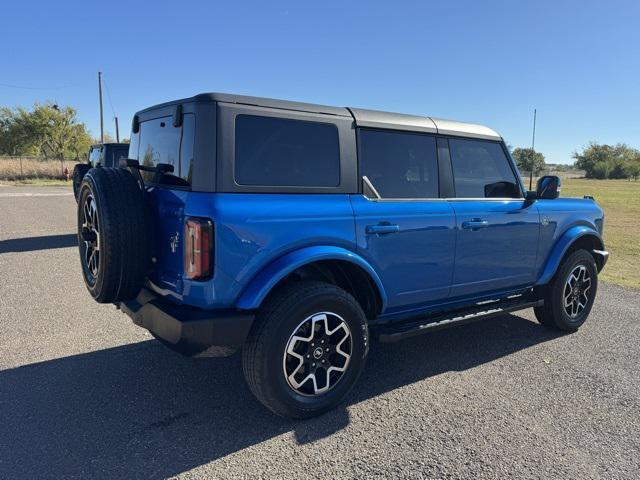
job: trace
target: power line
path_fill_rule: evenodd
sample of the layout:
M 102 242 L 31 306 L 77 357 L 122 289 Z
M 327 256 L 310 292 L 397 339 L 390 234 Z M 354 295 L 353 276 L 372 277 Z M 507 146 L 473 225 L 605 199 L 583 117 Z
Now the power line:
M 105 77 L 103 73 L 102 80 L 106 91 L 109 104 L 113 114 L 114 118 L 117 117 L 117 116 L 114 109 L 110 93 L 107 82 L 105 81 Z

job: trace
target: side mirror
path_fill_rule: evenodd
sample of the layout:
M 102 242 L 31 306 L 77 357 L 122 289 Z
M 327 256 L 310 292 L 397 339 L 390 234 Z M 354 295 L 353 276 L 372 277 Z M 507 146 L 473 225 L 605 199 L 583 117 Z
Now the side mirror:
M 537 181 L 536 190 L 536 195 L 538 199 L 553 199 L 557 198 L 560 194 L 561 190 L 561 181 L 559 177 L 555 176 L 543 176 Z

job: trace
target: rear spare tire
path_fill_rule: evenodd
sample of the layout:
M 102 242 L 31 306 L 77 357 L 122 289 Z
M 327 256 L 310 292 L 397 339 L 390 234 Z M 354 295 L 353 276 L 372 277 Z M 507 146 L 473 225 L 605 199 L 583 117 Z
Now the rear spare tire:
M 79 252 L 85 284 L 92 297 L 100 303 L 111 303 L 134 298 L 142 288 L 150 258 L 150 250 L 147 246 L 143 193 L 133 175 L 126 169 L 102 167 L 89 170 L 85 175 L 80 186 L 77 215 Z

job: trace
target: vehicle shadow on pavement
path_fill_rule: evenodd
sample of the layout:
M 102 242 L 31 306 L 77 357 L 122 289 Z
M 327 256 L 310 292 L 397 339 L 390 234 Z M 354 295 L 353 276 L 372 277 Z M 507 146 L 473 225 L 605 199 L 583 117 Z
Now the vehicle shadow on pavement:
M 64 234 L 60 235 L 54 235 L 35 237 L 30 237 L 2 240 L 0 242 L 0 254 L 14 252 L 25 252 L 72 247 L 77 246 L 78 242 L 78 238 L 77 234 Z
M 0 478 L 89 477 L 165 477 L 172 476 L 283 434 L 293 434 L 298 443 L 309 443 L 339 431 L 350 423 L 347 407 L 400 387 L 449 371 L 460 371 L 475 367 L 537 344 L 554 339 L 557 335 L 524 318 L 508 315 L 478 323 L 436 332 L 394 344 L 373 343 L 366 369 L 344 406 L 315 419 L 295 422 L 274 416 L 253 398 L 243 380 L 239 356 L 223 359 L 194 360 L 182 357 L 168 350 L 156 341 L 147 341 L 0 371 Z

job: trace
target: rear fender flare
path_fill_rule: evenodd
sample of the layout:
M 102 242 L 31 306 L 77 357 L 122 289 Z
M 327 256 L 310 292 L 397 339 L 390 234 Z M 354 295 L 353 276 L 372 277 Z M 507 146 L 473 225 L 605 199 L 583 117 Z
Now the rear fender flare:
M 574 242 L 580 238 L 587 236 L 592 236 L 596 238 L 599 244 L 598 248 L 603 249 L 604 245 L 599 233 L 594 228 L 584 225 L 580 225 L 569 228 L 560 238 L 555 244 L 551 252 L 546 261 L 542 274 L 537 281 L 535 285 L 542 285 L 548 283 L 553 277 L 558 269 L 565 254 Z
M 352 263 L 360 267 L 370 276 L 377 288 L 382 302 L 381 308 L 383 312 L 387 304 L 387 297 L 382 283 L 378 275 L 370 264 L 360 256 L 344 248 L 333 246 L 312 246 L 289 252 L 268 265 L 249 282 L 248 286 L 244 289 L 236 303 L 237 309 L 249 310 L 258 308 L 269 293 L 283 278 L 298 268 L 317 261 L 328 260 L 340 260 Z

